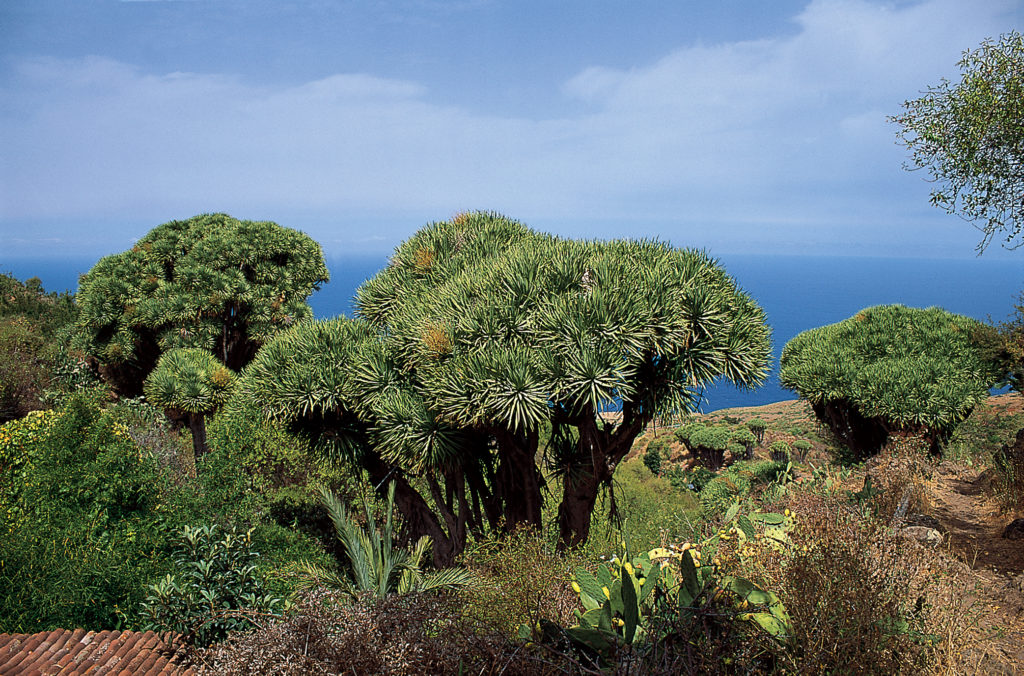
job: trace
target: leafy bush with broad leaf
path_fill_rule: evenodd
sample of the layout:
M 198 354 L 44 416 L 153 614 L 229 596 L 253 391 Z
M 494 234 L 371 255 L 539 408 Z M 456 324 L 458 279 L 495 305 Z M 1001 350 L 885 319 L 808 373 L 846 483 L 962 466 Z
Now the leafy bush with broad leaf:
M 919 309 L 896 305 L 870 307 L 841 322 L 801 333 L 790 341 L 782 352 L 780 379 L 783 386 L 794 391 L 810 403 L 818 419 L 855 455 L 863 457 L 876 453 L 894 432 L 918 435 L 935 452 L 999 379 L 998 369 L 983 357 L 974 337 L 981 326 L 976 320 L 947 312 L 939 308 Z
M 567 628 L 544 620 L 519 630 L 522 638 L 534 638 L 569 651 L 585 668 L 604 669 L 629 666 L 638 673 L 705 673 L 725 663 L 758 673 L 773 663 L 771 653 L 781 649 L 789 633 L 789 616 L 777 594 L 724 568 L 714 553 L 721 542 L 730 538 L 750 545 L 770 531 L 778 541 L 785 541 L 786 519 L 778 514 L 742 514 L 735 504 L 716 516 L 724 521 L 724 529 L 692 546 L 688 543 L 681 548 L 659 548 L 635 553 L 624 547 L 611 561 L 593 568 L 577 567 L 572 584 L 584 609 L 576 611 L 576 624 Z
M 0 428 L 0 457 L 10 458 L 13 481 L 0 480 L 0 608 L 0 631 L 27 632 L 70 627 L 115 627 L 132 615 L 144 592 L 144 586 L 163 566 L 158 507 L 166 486 L 156 461 L 133 441 L 117 411 L 103 410 L 93 392 L 73 394 L 59 411 L 38 414 Z
M 202 646 L 224 639 L 230 631 L 242 631 L 253 628 L 253 616 L 279 615 L 284 609 L 284 601 L 268 591 L 256 565 L 259 555 L 252 547 L 252 530 L 240 534 L 235 528 L 224 530 L 215 525 L 194 527 L 186 526 L 176 534 L 174 541 L 174 571 L 150 586 L 140 614 L 147 630 L 172 631 L 183 635 L 189 642 Z

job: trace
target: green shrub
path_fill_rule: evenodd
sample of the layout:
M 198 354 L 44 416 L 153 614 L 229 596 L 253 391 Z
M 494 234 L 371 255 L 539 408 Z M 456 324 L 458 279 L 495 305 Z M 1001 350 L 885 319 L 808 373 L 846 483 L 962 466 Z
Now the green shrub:
M 754 434 L 757 444 L 760 445 L 763 441 L 763 436 L 768 427 L 767 422 L 759 418 L 755 418 L 748 420 L 746 424 L 748 429 Z
M 793 442 L 792 447 L 795 451 L 796 458 L 798 462 L 802 463 L 806 461 L 807 454 L 810 450 L 812 446 L 810 442 L 804 439 L 799 439 Z
M 773 461 L 750 461 L 736 463 L 708 482 L 700 492 L 700 514 L 705 518 L 709 518 L 718 513 L 724 513 L 732 503 L 746 498 L 755 487 L 767 485 L 775 481 L 786 468 L 786 464 Z
M 458 596 L 466 603 L 465 612 L 467 616 L 510 637 L 515 636 L 521 624 L 534 624 L 539 618 L 563 624 L 570 622 L 577 605 L 576 598 L 569 586 L 572 571 L 585 562 L 579 549 L 558 553 L 553 545 L 535 530 L 522 528 L 506 535 L 484 538 L 469 545 L 460 562 L 480 580 L 479 584 L 459 592 Z
M 792 637 L 790 653 L 794 665 L 810 665 L 815 673 L 854 673 L 873 674 L 928 673 L 928 646 L 940 638 L 928 634 L 926 602 L 939 580 L 919 573 L 934 564 L 934 554 L 911 544 L 883 522 L 848 509 L 844 501 L 804 495 L 793 506 L 796 526 L 791 534 L 793 547 L 782 567 L 779 593 L 790 614 Z
M 655 477 L 643 463 L 635 460 L 624 463 L 615 473 L 614 491 L 615 507 L 621 522 L 618 526 L 609 525 L 607 513 L 609 495 L 605 494 L 604 509 L 595 509 L 591 529 L 591 537 L 585 548 L 596 554 L 610 554 L 618 549 L 623 539 L 638 548 L 659 546 L 666 542 L 683 541 L 692 537 L 696 524 L 697 501 L 690 492 L 676 489 L 668 477 Z
M 700 513 L 702 517 L 709 518 L 728 509 L 730 505 L 749 493 L 750 483 L 746 477 L 726 476 L 718 476 L 707 483 L 700 493 Z
M 0 318 L 0 423 L 22 417 L 30 411 L 44 409 L 43 394 L 49 380 L 49 373 L 53 359 L 45 338 L 35 325 L 22 317 Z
M 664 444 L 657 441 L 653 441 L 648 444 L 643 456 L 643 461 L 645 465 L 655 476 L 659 476 L 662 471 L 663 458 L 662 453 Z
M 147 630 L 180 632 L 189 642 L 203 646 L 224 639 L 230 631 L 243 631 L 255 626 L 249 613 L 279 615 L 284 608 L 284 601 L 268 592 L 256 566 L 258 555 L 251 546 L 252 529 L 242 535 L 233 528 L 223 531 L 214 525 L 197 527 L 186 526 L 175 534 L 173 558 L 176 570 L 149 587 L 149 593 L 142 605 L 141 616 Z
M 708 482 L 715 478 L 716 473 L 704 467 L 698 465 L 688 470 L 683 470 L 677 466 L 668 471 L 665 475 L 677 490 L 687 490 L 699 493 Z
M 74 394 L 59 411 L 39 415 L 0 428 L 0 457 L 14 457 L 18 475 L 14 482 L 0 482 L 0 565 L 0 631 L 32 632 L 61 627 L 114 628 L 129 619 L 142 596 L 145 583 L 164 568 L 159 503 L 166 486 L 155 460 L 132 441 L 116 411 L 103 411 L 91 393 Z
M 934 453 L 979 402 L 986 401 L 989 388 L 1000 379 L 996 366 L 985 358 L 974 337 L 983 326 L 975 320 L 934 308 L 923 310 L 896 305 L 871 307 L 842 322 L 801 333 L 785 346 L 781 359 L 780 383 L 809 402 L 819 420 L 857 456 L 864 457 L 875 453 L 887 442 L 890 432 L 920 436 Z
M 255 528 L 252 537 L 264 553 L 262 568 L 283 568 L 288 561 L 304 559 L 325 563 L 324 550 L 312 539 L 274 524 L 265 525 L 268 501 L 251 482 L 251 474 L 231 459 L 212 453 L 204 475 L 192 480 L 178 462 L 183 444 L 154 408 L 137 399 L 110 407 L 102 392 L 87 389 L 67 396 L 56 410 L 35 413 L 0 427 L 0 534 L 0 631 L 30 632 L 79 626 L 97 630 L 138 625 L 137 612 L 148 584 L 172 567 L 169 538 L 174 529 L 188 522 L 234 522 Z M 274 582 L 283 594 L 295 586 Z
M 769 447 L 769 451 L 771 459 L 776 462 L 788 462 L 791 454 L 791 449 L 789 444 L 782 440 L 775 440 Z

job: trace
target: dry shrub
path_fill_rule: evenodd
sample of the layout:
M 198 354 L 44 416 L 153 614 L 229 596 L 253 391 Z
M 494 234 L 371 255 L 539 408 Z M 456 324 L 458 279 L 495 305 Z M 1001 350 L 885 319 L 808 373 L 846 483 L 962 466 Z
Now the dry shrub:
M 578 597 L 571 589 L 572 572 L 583 563 L 583 557 L 575 553 L 559 554 L 534 529 L 522 528 L 504 536 L 482 540 L 470 546 L 464 555 L 462 563 L 479 577 L 483 584 L 459 593 L 466 604 L 465 613 L 478 622 L 510 636 L 516 636 L 521 624 L 532 625 L 542 618 L 566 627 L 575 622 L 573 611 L 580 607 Z
M 780 595 L 792 618 L 791 667 L 795 673 L 843 673 L 874 674 L 917 673 L 936 662 L 935 643 L 948 637 L 936 635 L 935 604 L 944 589 L 932 573 L 938 555 L 893 531 L 888 525 L 857 510 L 841 499 L 805 494 L 795 496 L 793 506 L 796 515 L 791 555 L 783 561 L 779 581 Z
M 202 674 L 235 675 L 261 675 L 270 673 L 280 676 L 316 674 L 415 675 L 470 673 L 477 674 L 539 674 L 554 673 L 543 663 L 503 637 L 469 624 L 461 612 L 461 604 L 452 596 L 417 594 L 394 596 L 378 601 L 367 599 L 346 605 L 341 598 L 323 590 L 309 592 L 286 618 L 268 623 L 255 631 L 234 636 L 224 643 L 195 653 L 192 658 Z
M 891 437 L 889 445 L 869 461 L 867 472 L 880 492 L 871 499 L 870 504 L 876 516 L 881 519 L 890 520 L 897 516 L 901 518 L 908 514 L 928 514 L 930 506 L 927 484 L 933 467 L 927 452 L 927 446 L 919 439 L 912 437 Z
M 1008 509 L 1019 509 L 1024 507 L 1024 429 L 1020 429 L 1012 442 L 1002 445 L 993 455 L 993 465 L 996 471 L 996 495 L 1002 506 Z

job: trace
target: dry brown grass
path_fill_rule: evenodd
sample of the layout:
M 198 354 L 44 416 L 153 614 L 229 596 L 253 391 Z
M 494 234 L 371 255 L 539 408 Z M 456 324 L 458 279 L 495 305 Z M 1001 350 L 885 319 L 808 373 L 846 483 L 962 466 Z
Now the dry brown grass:
M 316 590 L 309 593 L 285 619 L 271 622 L 252 632 L 234 636 L 224 643 L 195 653 L 192 658 L 200 673 L 233 676 L 274 674 L 278 676 L 302 676 L 314 674 L 345 674 L 406 676 L 464 674 L 543 674 L 556 673 L 544 658 L 528 652 L 501 635 L 474 625 L 463 616 L 460 603 L 452 596 L 415 594 L 349 603 L 325 590 Z

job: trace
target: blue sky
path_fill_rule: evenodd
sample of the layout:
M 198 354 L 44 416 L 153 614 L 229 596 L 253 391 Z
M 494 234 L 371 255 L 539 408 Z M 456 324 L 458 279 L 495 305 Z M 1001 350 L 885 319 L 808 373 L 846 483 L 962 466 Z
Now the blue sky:
M 1023 0 L 861 0 L 669 2 L 586 0 L 347 0 L 65 0 L 8 0 L 0 5 L 0 257 L 102 255 L 122 250 L 158 223 L 213 211 L 300 228 L 322 243 L 329 256 L 385 253 L 424 224 L 469 209 L 498 210 L 538 229 L 574 237 L 655 237 L 715 253 L 843 254 L 921 257 L 971 257 L 980 237 L 971 225 L 930 207 L 924 175 L 901 169 L 906 154 L 885 118 L 927 86 L 956 76 L 961 51 L 1021 25 Z M 1013 256 L 992 246 L 985 257 Z

